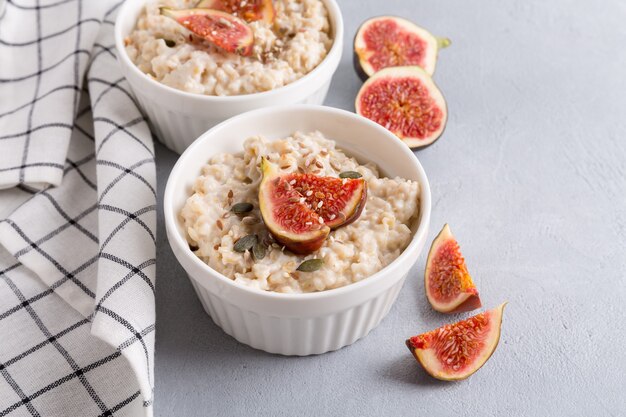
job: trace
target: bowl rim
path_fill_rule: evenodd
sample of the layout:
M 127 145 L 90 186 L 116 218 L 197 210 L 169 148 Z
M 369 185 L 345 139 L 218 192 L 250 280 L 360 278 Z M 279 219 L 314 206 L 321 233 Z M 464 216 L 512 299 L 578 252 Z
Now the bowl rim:
M 290 83 L 271 90 L 247 94 L 220 96 L 187 92 L 164 84 L 150 77 L 138 68 L 136 64 L 130 60 L 124 45 L 124 37 L 122 33 L 122 21 L 134 3 L 140 2 L 144 4 L 150 0 L 127 0 L 122 6 L 115 20 L 114 32 L 115 44 L 118 59 L 136 75 L 154 87 L 170 94 L 189 99 L 200 100 L 210 103 L 236 103 L 254 99 L 270 99 L 275 95 L 292 91 L 303 85 L 330 65 L 331 58 L 337 55 L 341 56 L 343 47 L 344 24 L 342 14 L 336 0 L 321 0 L 325 5 L 329 14 L 331 26 L 333 30 L 333 42 L 329 51 L 320 63 L 309 72 L 298 79 Z
M 409 256 L 415 256 L 421 241 L 425 241 L 430 222 L 431 212 L 431 192 L 427 176 L 421 164 L 413 152 L 398 138 L 386 129 L 376 123 L 354 113 L 341 109 L 331 107 L 305 104 L 276 106 L 249 111 L 226 120 L 208 130 L 196 139 L 180 156 L 171 171 L 166 184 L 163 201 L 165 222 L 168 242 L 172 248 L 176 245 L 180 253 L 197 266 L 205 279 L 217 279 L 223 282 L 235 291 L 239 291 L 260 297 L 277 300 L 307 300 L 333 297 L 374 285 L 385 278 L 388 272 L 404 262 L 411 262 Z M 347 117 L 352 119 L 354 123 L 361 123 L 383 135 L 396 144 L 400 150 L 412 160 L 418 172 L 418 181 L 420 188 L 420 215 L 419 222 L 409 244 L 396 259 L 377 272 L 359 281 L 344 286 L 323 291 L 306 293 L 283 293 L 261 290 L 243 285 L 236 282 L 210 267 L 191 251 L 186 240 L 179 231 L 177 224 L 178 216 L 173 207 L 173 198 L 175 191 L 173 184 L 179 176 L 187 158 L 205 145 L 210 139 L 214 131 L 222 130 L 230 125 L 236 125 L 247 118 L 259 115 L 270 116 L 268 115 L 296 110 L 311 112 L 324 112 Z M 183 265 L 184 272 L 189 273 Z M 198 280 L 197 276 L 189 277 Z

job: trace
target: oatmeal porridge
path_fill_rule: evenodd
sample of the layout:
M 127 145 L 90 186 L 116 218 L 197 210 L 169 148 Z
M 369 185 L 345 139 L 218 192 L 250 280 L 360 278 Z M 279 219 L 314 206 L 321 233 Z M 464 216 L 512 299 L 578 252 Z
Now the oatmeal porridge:
M 377 167 L 370 163 L 362 165 L 335 147 L 335 142 L 326 138 L 319 132 L 302 133 L 297 131 L 290 137 L 272 141 L 259 136 L 249 138 L 244 142 L 243 152 L 234 154 L 224 153 L 210 159 L 194 183 L 193 190 L 180 214 L 189 244 L 197 256 L 212 268 L 240 284 L 262 290 L 290 293 L 316 292 L 344 286 L 364 279 L 380 270 L 397 258 L 410 242 L 412 235 L 410 227 L 419 215 L 419 186 L 417 182 L 400 178 L 380 178 Z M 360 174 L 367 183 L 367 198 L 364 209 L 356 221 L 332 231 L 319 249 L 309 255 L 296 255 L 274 241 L 263 222 L 259 207 L 259 185 L 262 179 L 260 168 L 262 156 L 273 161 L 283 173 L 301 172 L 335 177 L 348 171 Z M 238 251 L 235 245 L 247 236 L 254 236 L 264 245 L 262 257 L 253 255 L 250 250 Z M 306 261 L 309 268 L 298 268 Z
M 159 82 L 183 91 L 201 94 L 222 96 L 248 94 L 271 90 L 289 84 L 310 72 L 325 58 L 332 44 L 330 25 L 326 8 L 321 0 L 273 0 L 275 18 L 273 24 L 260 20 L 248 23 L 255 38 L 251 56 L 242 56 L 227 52 L 193 34 L 174 20 L 160 14 L 160 7 L 164 6 L 179 9 L 193 8 L 198 0 L 150 0 L 138 20 L 136 28 L 125 40 L 127 54 L 140 70 Z

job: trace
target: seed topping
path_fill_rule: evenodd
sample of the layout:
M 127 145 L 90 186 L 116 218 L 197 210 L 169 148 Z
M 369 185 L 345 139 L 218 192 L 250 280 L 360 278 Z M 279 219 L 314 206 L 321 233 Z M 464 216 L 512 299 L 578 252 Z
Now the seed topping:
M 253 248 L 253 246 L 257 243 L 258 239 L 257 235 L 251 234 L 245 236 L 241 238 L 234 244 L 233 249 L 237 252 L 243 253 Z
M 346 179 L 344 178 L 349 178 L 354 179 L 361 178 L 362 176 L 359 172 L 353 171 L 344 171 L 339 174 L 339 178 Z
M 313 272 L 318 270 L 322 267 L 324 263 L 322 259 L 318 259 L 314 258 L 316 259 L 310 259 L 305 261 L 300 264 L 296 270 L 302 272 Z
M 239 202 L 241 203 L 237 203 L 231 207 L 231 211 L 237 214 L 247 213 L 253 210 L 253 206 L 251 203 L 243 202 Z

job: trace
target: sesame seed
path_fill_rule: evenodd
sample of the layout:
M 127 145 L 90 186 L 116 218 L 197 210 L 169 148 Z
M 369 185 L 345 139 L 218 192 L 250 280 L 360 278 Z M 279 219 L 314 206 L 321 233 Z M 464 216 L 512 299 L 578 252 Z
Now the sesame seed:
M 317 205 L 317 208 L 321 208 L 323 204 L 323 201 L 319 201 Z
M 232 27 L 232 23 L 225 19 L 224 18 L 220 18 L 219 21 L 222 25 L 229 27 Z
M 312 195 L 313 193 L 314 192 L 310 190 L 306 192 L 306 196 L 308 197 Z

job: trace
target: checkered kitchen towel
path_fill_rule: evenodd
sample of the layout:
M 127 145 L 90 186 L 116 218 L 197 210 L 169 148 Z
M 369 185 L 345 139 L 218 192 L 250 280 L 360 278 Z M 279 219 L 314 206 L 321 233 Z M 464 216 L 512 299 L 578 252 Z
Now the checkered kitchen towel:
M 152 415 L 153 387 L 155 239 L 155 178 L 154 155 L 150 132 L 116 64 L 112 23 L 122 0 L 0 0 L 4 7 L 0 14 L 0 215 L 0 416 L 93 416 Z

